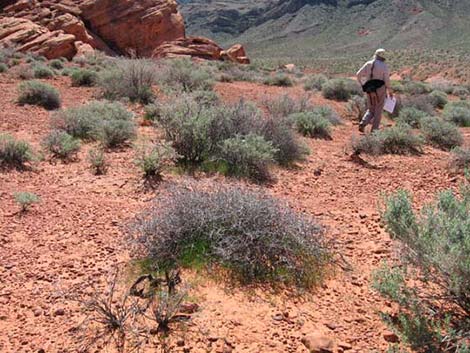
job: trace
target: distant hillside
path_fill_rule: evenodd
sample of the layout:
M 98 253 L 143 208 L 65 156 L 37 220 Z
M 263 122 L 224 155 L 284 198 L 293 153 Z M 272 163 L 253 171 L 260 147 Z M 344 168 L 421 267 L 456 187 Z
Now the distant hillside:
M 310 57 L 315 58 L 330 57 L 334 54 L 340 57 L 368 53 L 379 45 L 391 48 L 418 48 L 468 50 L 470 46 L 470 0 L 256 0 L 181 0 L 181 10 L 185 19 L 188 34 L 206 35 L 219 41 L 226 46 L 238 41 L 246 45 L 251 56 L 256 57 Z

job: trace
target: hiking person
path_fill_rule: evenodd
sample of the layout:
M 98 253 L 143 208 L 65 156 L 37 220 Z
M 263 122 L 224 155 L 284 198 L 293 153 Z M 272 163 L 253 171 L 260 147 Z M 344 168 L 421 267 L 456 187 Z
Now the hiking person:
M 390 74 L 389 69 L 386 63 L 386 51 L 383 49 L 377 49 L 373 58 L 373 59 L 367 62 L 356 74 L 357 79 L 363 90 L 367 95 L 367 110 L 359 125 L 359 131 L 364 133 L 365 127 L 372 122 L 372 132 L 379 129 L 385 102 L 387 95 L 392 98 L 393 94 L 391 90 L 390 81 Z

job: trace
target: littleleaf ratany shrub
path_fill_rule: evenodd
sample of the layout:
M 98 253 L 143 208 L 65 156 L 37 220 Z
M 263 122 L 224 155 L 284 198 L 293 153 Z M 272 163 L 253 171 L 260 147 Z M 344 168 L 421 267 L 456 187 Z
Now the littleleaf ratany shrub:
M 155 207 L 145 212 L 135 226 L 135 232 L 144 252 L 157 268 L 180 267 L 214 267 L 223 269 L 229 273 L 233 279 L 242 283 L 258 283 L 291 284 L 306 288 L 319 284 L 325 275 L 331 256 L 328 245 L 323 236 L 323 230 L 312 218 L 294 211 L 280 201 L 264 193 L 245 189 L 214 184 L 208 192 L 194 185 L 190 187 L 171 187 L 155 199 Z

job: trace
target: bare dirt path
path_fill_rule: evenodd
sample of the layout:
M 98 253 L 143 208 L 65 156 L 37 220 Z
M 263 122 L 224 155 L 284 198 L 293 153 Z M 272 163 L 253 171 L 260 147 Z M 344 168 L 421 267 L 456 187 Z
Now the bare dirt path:
M 335 129 L 333 141 L 307 140 L 312 153 L 296 170 L 276 170 L 277 181 L 268 191 L 291 202 L 293 206 L 318 218 L 328 229 L 328 236 L 335 241 L 337 250 L 352 267 L 351 271 L 338 270 L 336 274 L 314 293 L 295 299 L 263 293 L 248 293 L 243 289 L 232 290 L 210 280 L 198 280 L 194 291 L 201 309 L 194 317 L 194 324 L 201 333 L 197 340 L 185 339 L 185 347 L 175 348 L 171 351 L 211 352 L 307 352 L 300 340 L 303 335 L 318 330 L 339 342 L 350 352 L 383 352 L 388 347 L 383 335 L 386 328 L 381 322 L 377 311 L 394 309 L 370 289 L 370 274 L 382 260 L 393 256 L 393 244 L 380 225 L 377 205 L 381 192 L 405 188 L 413 192 L 419 202 L 429 199 L 438 189 L 455 186 L 457 181 L 445 172 L 448 154 L 429 148 L 423 156 L 389 156 L 368 159 L 365 165 L 354 163 L 348 158 L 345 149 L 356 129 L 349 121 Z M 86 153 L 89 146 L 85 146 L 79 156 L 79 162 L 69 164 L 41 162 L 30 172 L 0 172 L 0 352 L 73 352 L 73 327 L 79 322 L 80 313 L 61 299 L 57 291 L 77 284 L 84 293 L 94 284 L 102 284 L 110 271 L 117 263 L 128 260 L 123 228 L 152 198 L 152 193 L 143 192 L 138 171 L 132 162 L 133 157 L 131 148 L 109 154 L 110 170 L 107 176 L 95 177 L 87 170 Z M 0 77 L 0 130 L 28 140 L 37 147 L 48 129 L 49 114 L 41 109 L 30 107 L 18 107 L 15 103 L 17 82 Z M 303 93 L 301 88 L 274 88 L 245 83 L 231 83 L 216 87 L 223 98 L 234 100 L 241 96 L 257 101 L 287 93 L 297 97 Z M 71 89 L 66 79 L 52 81 L 61 91 L 66 107 L 91 99 L 94 91 L 85 89 Z M 17 210 L 12 194 L 18 191 L 30 191 L 39 194 L 42 200 L 26 216 L 12 216 Z M 168 175 L 169 182 L 178 182 L 179 176 Z M 313 101 L 324 104 L 322 97 L 315 96 Z M 341 105 L 333 104 L 341 112 Z

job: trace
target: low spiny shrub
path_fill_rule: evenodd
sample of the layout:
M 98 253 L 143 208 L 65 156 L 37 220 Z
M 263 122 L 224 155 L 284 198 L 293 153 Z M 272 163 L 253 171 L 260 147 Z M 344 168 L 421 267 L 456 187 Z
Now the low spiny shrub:
M 268 282 L 278 284 L 293 284 L 307 288 L 317 284 L 322 280 L 331 256 L 322 234 L 322 228 L 311 218 L 295 212 L 288 206 L 266 194 L 235 187 L 229 187 L 216 184 L 210 186 L 210 191 L 204 191 L 196 187 L 173 187 L 156 199 L 155 207 L 142 216 L 142 220 L 136 225 L 137 235 L 147 255 L 158 269 L 171 266 L 196 267 L 214 267 L 226 269 L 235 279 L 244 283 Z

